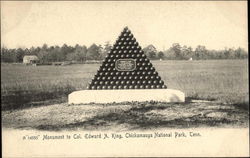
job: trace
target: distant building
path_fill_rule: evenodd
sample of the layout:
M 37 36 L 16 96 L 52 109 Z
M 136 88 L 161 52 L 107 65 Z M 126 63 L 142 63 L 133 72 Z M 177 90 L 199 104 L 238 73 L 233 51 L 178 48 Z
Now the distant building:
M 33 55 L 27 55 L 23 57 L 23 63 L 26 64 L 34 64 L 38 63 L 39 60 L 37 56 Z

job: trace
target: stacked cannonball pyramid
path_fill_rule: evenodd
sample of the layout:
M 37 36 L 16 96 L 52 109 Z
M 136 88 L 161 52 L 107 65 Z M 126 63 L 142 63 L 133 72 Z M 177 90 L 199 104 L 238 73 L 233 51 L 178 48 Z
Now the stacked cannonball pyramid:
M 133 35 L 129 29 L 126 26 L 118 38 L 111 50 L 106 57 L 103 63 L 87 88 L 91 90 L 122 89 L 157 89 L 168 88 L 164 84 L 160 77 L 151 63 L 144 53 Z

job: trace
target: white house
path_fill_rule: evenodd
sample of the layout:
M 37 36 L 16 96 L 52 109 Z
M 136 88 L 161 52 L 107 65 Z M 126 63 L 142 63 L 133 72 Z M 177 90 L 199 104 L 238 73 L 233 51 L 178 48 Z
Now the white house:
M 38 63 L 39 60 L 37 56 L 33 55 L 25 55 L 23 58 L 23 63 L 26 64 L 33 64 Z

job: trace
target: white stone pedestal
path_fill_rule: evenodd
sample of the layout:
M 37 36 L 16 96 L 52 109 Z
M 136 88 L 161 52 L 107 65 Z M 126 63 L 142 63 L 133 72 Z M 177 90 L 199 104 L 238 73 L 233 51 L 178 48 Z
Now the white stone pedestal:
M 171 102 L 185 102 L 185 97 L 184 93 L 178 90 L 168 89 L 132 89 L 128 90 L 85 90 L 72 92 L 68 97 L 68 103 L 71 104 L 78 104 L 85 103 L 83 104 L 92 103 L 110 103 L 117 102 L 115 103 L 124 102 L 129 102 L 136 101 L 140 102 L 147 101 Z

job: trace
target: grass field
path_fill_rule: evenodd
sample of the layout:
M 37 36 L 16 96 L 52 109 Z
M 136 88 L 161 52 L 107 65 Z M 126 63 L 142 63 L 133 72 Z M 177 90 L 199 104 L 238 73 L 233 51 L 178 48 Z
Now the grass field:
M 1 89 L 2 109 L 13 109 L 32 106 L 46 103 L 46 101 L 53 102 L 67 102 L 67 95 L 73 91 L 85 89 L 91 79 L 95 74 L 100 65 L 98 64 L 85 64 L 62 66 L 27 66 L 20 64 L 1 64 Z M 248 60 L 204 60 L 202 61 L 153 61 L 153 64 L 169 88 L 181 90 L 185 93 L 187 98 L 211 100 L 241 105 L 247 102 L 249 94 L 248 89 Z
M 71 105 L 67 103 L 67 95 L 73 91 L 85 89 L 91 79 L 95 74 L 100 65 L 98 64 L 89 64 L 62 66 L 26 66 L 18 64 L 2 64 L 1 71 L 2 75 L 1 79 L 2 107 L 4 110 L 2 114 L 2 123 L 3 127 L 23 129 L 24 128 L 42 130 L 61 130 L 68 129 L 101 130 L 136 130 L 162 128 L 182 128 L 205 127 L 248 127 L 249 112 L 248 69 L 248 60 L 209 60 L 205 61 L 153 61 L 153 64 L 169 88 L 181 90 L 186 94 L 186 103 L 144 102 L 132 102 L 105 104 Z M 202 100 L 210 100 L 210 102 L 191 102 L 195 99 Z

